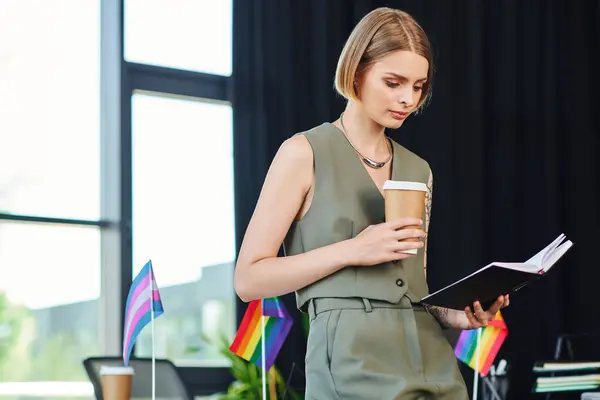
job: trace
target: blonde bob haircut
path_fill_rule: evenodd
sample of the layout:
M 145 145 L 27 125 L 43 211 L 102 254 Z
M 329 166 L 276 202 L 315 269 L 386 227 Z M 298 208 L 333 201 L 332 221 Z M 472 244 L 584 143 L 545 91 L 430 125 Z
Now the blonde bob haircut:
M 383 7 L 376 9 L 365 15 L 359 23 L 354 28 L 345 44 L 338 61 L 335 77 L 335 88 L 338 93 L 347 99 L 358 100 L 358 92 L 357 83 L 371 65 L 387 55 L 398 50 L 411 51 L 426 58 L 429 63 L 427 81 L 423 86 L 421 97 L 418 106 L 419 110 L 430 97 L 433 74 L 433 64 L 431 47 L 427 35 L 411 15 L 400 10 Z

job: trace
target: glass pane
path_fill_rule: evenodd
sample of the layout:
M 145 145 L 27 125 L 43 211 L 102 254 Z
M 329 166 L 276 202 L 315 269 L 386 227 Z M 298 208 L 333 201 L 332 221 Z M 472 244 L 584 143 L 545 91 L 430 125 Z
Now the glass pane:
M 99 339 L 98 312 L 100 289 L 100 233 L 96 227 L 76 227 L 0 222 L 0 397 L 11 394 L 17 398 L 27 398 L 37 391 L 48 397 L 60 397 L 92 398 L 93 393 L 82 363 L 84 357 L 101 355 Z
M 177 363 L 215 364 L 223 361 L 217 351 L 201 342 L 204 335 L 233 337 L 235 322 L 235 295 L 233 287 L 233 263 L 235 254 L 233 178 L 232 111 L 230 106 L 141 94 L 135 94 L 132 99 L 133 131 L 133 234 L 134 275 L 141 269 L 148 259 L 152 260 L 165 311 L 155 322 L 156 356 L 172 358 Z M 145 329 L 137 340 L 137 356 L 151 356 L 151 329 Z
M 158 0 L 154 1 L 140 0 L 125 0 L 125 57 L 127 61 L 228 76 L 231 75 L 232 45 L 232 0 Z
M 0 0 L 0 50 L 0 213 L 12 213 L 84 219 L 98 219 L 100 206 L 99 151 L 99 1 L 55 0 Z

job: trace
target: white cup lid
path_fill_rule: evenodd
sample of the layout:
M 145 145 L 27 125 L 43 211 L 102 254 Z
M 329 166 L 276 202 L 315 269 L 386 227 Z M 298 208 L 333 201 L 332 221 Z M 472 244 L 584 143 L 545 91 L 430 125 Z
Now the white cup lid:
M 132 367 L 120 366 L 109 366 L 103 365 L 100 370 L 100 374 L 103 375 L 134 375 L 134 371 Z
M 396 181 L 388 180 L 384 183 L 383 190 L 409 190 L 429 192 L 428 191 L 427 185 L 421 182 L 403 181 Z

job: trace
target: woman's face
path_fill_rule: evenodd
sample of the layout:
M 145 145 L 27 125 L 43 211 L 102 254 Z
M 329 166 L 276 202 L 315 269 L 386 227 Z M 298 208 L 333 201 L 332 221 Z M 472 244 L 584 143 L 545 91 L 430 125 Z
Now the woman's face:
M 422 95 L 423 86 L 427 79 L 429 64 L 426 58 L 410 51 L 397 51 L 388 55 L 371 65 L 358 81 L 359 98 L 366 112 L 376 123 L 387 128 L 396 129 L 400 127 L 408 116 L 416 110 Z

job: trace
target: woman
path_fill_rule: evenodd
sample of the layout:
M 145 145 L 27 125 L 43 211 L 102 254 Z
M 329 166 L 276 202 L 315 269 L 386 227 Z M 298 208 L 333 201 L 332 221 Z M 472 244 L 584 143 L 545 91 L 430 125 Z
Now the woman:
M 427 234 L 431 209 L 432 173 L 426 161 L 385 136 L 385 128 L 399 129 L 407 117 L 421 108 L 430 95 L 433 66 L 430 45 L 424 32 L 411 16 L 399 10 L 379 8 L 366 15 L 354 29 L 341 54 L 335 78 L 336 90 L 348 100 L 346 109 L 338 120 L 295 135 L 283 143 L 273 161 L 239 253 L 235 277 L 235 292 L 245 301 L 296 292 L 297 307 L 310 315 L 311 324 L 306 357 L 306 399 L 466 399 L 467 392 L 451 347 L 442 333 L 442 327 L 472 329 L 485 326 L 501 307 L 508 305 L 508 298 L 501 297 L 485 312 L 478 303 L 464 310 L 424 309 L 417 302 L 428 293 L 425 273 Z M 385 222 L 382 186 L 387 179 L 425 182 L 429 188 L 423 219 Z M 286 257 L 276 257 L 283 242 Z M 403 251 L 417 248 L 415 255 Z M 400 229 L 413 225 L 422 229 Z M 403 241 L 411 238 L 421 238 L 417 241 Z

